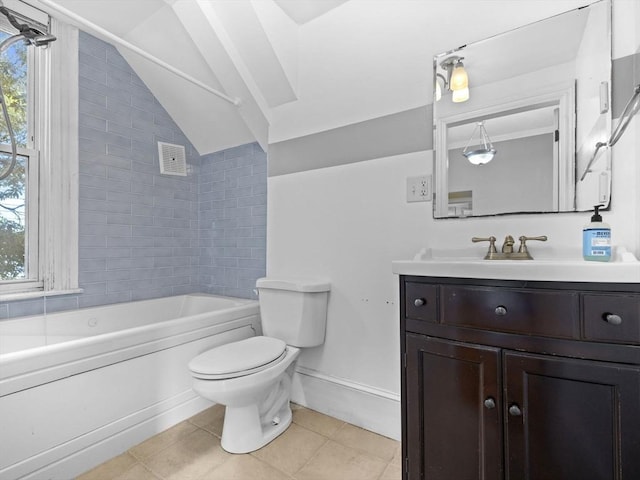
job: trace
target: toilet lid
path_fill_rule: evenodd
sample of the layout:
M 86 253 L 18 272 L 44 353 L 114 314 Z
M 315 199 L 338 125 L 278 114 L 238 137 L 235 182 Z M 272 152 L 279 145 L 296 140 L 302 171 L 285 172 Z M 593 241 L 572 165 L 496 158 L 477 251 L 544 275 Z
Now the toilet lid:
M 262 336 L 257 336 L 215 347 L 197 356 L 190 361 L 189 368 L 196 377 L 207 379 L 217 379 L 232 378 L 251 374 L 261 370 L 280 360 L 286 353 L 286 343 L 279 339 Z

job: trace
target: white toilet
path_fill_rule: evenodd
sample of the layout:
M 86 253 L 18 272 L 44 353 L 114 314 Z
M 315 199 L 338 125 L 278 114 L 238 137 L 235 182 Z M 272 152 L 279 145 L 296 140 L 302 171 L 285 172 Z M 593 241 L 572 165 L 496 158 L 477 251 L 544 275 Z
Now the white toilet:
M 291 423 L 292 415 L 289 403 L 294 362 L 302 347 L 314 347 L 324 343 L 328 294 L 331 285 L 326 281 L 271 278 L 260 278 L 256 284 L 258 289 L 263 336 L 258 336 L 223 345 L 202 353 L 190 361 L 189 368 L 193 377 L 193 388 L 198 394 L 212 401 L 226 406 L 221 445 L 227 451 L 233 453 L 247 453 L 261 448 L 286 430 Z

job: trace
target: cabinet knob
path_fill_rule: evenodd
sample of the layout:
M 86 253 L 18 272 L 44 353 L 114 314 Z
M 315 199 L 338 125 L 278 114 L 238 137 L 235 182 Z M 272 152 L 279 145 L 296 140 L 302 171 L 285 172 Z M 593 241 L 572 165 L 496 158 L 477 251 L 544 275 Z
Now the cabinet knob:
M 506 307 L 502 306 L 497 306 L 495 309 L 495 314 L 499 316 L 503 316 L 507 314 L 507 310 Z
M 414 300 L 414 304 L 417 308 L 418 307 L 425 305 L 426 303 L 425 299 L 421 298 L 418 298 Z
M 484 400 L 484 406 L 488 409 L 492 409 L 496 407 L 496 405 L 495 401 L 493 397 L 489 397 Z
M 622 322 L 622 317 L 618 315 L 610 313 L 605 313 L 603 316 L 606 322 L 607 322 L 612 325 L 620 325 Z
M 522 411 L 521 410 L 517 404 L 513 404 L 509 407 L 508 411 L 511 416 L 520 416 L 522 415 Z

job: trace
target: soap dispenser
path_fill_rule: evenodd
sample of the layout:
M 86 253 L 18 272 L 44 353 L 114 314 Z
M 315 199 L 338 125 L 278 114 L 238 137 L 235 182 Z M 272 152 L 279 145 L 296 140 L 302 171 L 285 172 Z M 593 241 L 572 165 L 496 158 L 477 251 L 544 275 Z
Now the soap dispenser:
M 609 225 L 601 221 L 602 217 L 599 213 L 600 204 L 594 207 L 595 211 L 591 218 L 591 222 L 584 227 L 583 232 L 583 259 L 590 261 L 599 261 L 606 262 L 611 259 L 611 231 Z

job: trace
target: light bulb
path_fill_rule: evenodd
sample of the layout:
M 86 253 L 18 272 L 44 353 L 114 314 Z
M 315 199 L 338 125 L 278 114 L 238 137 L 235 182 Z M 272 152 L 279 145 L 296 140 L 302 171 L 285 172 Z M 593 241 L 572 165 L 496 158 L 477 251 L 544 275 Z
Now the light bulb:
M 452 100 L 454 103 L 458 103 L 466 101 L 469 99 L 469 87 L 458 90 L 453 90 L 452 95 Z
M 454 66 L 451 76 L 450 83 L 450 89 L 453 91 L 464 89 L 468 87 L 468 76 L 461 61 Z

